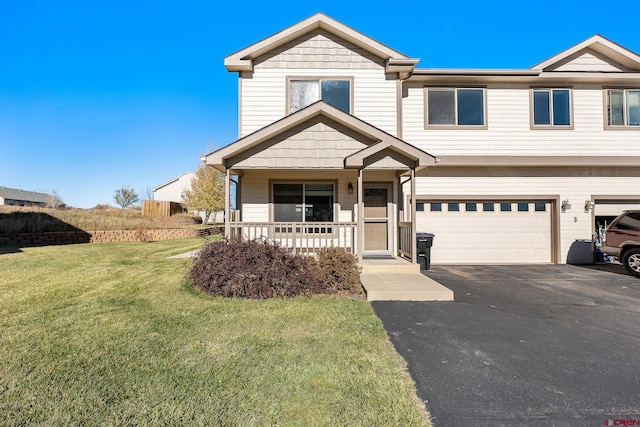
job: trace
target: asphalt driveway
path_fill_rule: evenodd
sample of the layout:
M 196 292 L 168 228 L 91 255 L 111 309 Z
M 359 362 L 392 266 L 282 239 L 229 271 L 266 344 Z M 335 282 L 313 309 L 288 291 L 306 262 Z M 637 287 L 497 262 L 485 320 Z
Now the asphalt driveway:
M 454 291 L 456 302 L 372 302 L 398 352 L 405 358 L 418 391 L 432 415 L 434 426 L 601 426 L 607 420 L 640 420 L 640 279 L 626 275 L 621 267 L 607 266 L 608 271 L 565 265 L 537 265 L 533 266 L 435 266 L 426 274 Z

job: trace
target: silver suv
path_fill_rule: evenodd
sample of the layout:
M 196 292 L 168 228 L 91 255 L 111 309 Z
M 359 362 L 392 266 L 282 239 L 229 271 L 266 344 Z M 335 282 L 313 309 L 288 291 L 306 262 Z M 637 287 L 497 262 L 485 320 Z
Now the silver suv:
M 625 211 L 614 220 L 605 231 L 604 241 L 600 251 L 619 259 L 629 273 L 640 278 L 640 210 L 633 211 Z

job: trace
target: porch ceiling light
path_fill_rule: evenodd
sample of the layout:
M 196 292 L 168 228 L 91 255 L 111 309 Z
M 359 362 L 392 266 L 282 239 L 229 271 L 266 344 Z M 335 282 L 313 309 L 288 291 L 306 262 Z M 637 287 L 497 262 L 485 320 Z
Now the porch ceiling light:
M 354 189 L 353 185 L 350 181 L 348 184 L 348 193 L 351 194 L 353 193 Z

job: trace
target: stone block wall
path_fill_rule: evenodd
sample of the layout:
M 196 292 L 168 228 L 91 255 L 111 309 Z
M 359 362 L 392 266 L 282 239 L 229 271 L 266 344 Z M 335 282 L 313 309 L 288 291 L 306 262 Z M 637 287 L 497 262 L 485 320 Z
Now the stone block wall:
M 198 229 L 180 228 L 147 230 L 145 229 L 135 230 L 101 231 L 86 232 L 82 231 L 54 232 L 32 233 L 25 233 L 14 235 L 0 235 L 0 246 L 37 246 L 60 245 L 84 243 L 98 243 L 144 241 L 154 241 L 192 238 L 224 233 L 224 227 L 209 227 Z

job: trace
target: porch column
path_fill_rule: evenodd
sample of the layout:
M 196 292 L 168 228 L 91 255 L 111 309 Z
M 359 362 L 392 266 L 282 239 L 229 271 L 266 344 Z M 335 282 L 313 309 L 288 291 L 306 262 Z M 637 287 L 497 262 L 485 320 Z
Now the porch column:
M 416 218 L 416 202 L 415 173 L 415 169 L 411 167 L 410 171 L 411 193 L 411 238 L 412 246 L 411 250 L 412 256 L 412 263 L 416 264 L 417 260 L 417 253 Z
M 363 192 L 363 169 L 358 169 L 357 194 L 358 218 L 357 222 L 358 246 L 358 259 L 361 264 L 363 259 L 364 243 L 364 215 Z
M 231 214 L 230 203 L 230 178 L 231 176 L 230 169 L 226 167 L 225 178 L 225 220 L 225 237 L 228 238 L 231 236 L 230 231 Z

